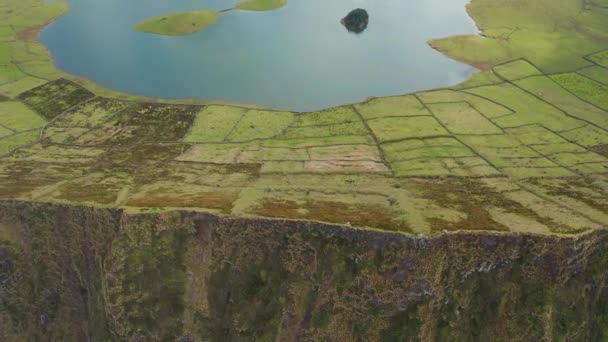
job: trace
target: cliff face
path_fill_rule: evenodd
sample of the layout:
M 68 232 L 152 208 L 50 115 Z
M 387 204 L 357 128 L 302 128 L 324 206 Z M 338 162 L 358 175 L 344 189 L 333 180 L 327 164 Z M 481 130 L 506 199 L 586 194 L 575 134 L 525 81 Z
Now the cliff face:
M 456 233 L 430 237 L 416 237 L 314 223 L 291 221 L 218 217 L 213 215 L 181 211 L 132 215 L 119 210 L 0 201 L 0 341 L 75 341 L 79 340 L 182 341 L 275 341 L 312 340 L 316 341 L 499 340 L 604 340 L 608 335 L 608 265 L 608 233 L 601 229 L 576 238 L 488 233 Z

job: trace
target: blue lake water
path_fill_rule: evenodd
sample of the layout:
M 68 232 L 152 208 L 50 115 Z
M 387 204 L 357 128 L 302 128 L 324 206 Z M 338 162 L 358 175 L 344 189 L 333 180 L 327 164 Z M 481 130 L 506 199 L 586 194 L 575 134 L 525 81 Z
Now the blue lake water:
M 68 0 L 70 12 L 43 30 L 41 39 L 51 52 L 58 68 L 69 73 L 90 79 L 106 87 L 128 93 L 161 98 L 190 98 L 222 101 L 301 111 L 315 110 L 341 104 L 357 102 L 371 96 L 393 95 L 456 84 L 468 78 L 475 69 L 444 56 L 428 46 L 427 40 L 459 34 L 478 33 L 475 24 L 465 11 L 466 0 L 290 0 L 286 7 L 270 12 L 250 12 L 235 10 L 223 13 L 215 25 L 189 36 L 171 37 L 135 32 L 134 27 L 141 21 L 155 16 L 190 10 L 213 9 L 219 10 L 232 7 L 237 1 L 214 0 Z M 360 34 L 349 33 L 339 22 L 353 8 L 365 8 L 371 16 L 367 30 Z

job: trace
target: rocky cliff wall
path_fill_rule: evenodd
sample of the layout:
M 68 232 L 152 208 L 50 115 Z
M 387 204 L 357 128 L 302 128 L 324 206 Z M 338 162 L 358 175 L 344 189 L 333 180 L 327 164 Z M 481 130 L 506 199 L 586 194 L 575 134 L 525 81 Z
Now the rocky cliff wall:
M 590 341 L 608 339 L 608 231 L 600 230 L 574 237 L 479 233 L 453 233 L 431 237 L 418 237 L 309 222 L 246 218 L 232 218 L 182 211 L 134 214 L 112 209 L 6 201 L 0 203 L 0 340 L 7 341 L 429 341 L 529 341 L 547 340 Z

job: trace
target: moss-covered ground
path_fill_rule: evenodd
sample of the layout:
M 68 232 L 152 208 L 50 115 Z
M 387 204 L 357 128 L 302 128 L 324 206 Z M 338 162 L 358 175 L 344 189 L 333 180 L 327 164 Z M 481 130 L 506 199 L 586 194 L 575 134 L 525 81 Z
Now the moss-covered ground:
M 605 62 L 608 49 L 605 8 L 575 0 L 515 2 L 500 1 L 490 8 L 485 0 L 474 0 L 468 8 L 488 37 L 456 37 L 430 42 L 447 53 L 485 69 L 460 86 L 372 100 L 306 114 L 223 105 L 160 103 L 116 96 L 54 70 L 48 54 L 36 40 L 37 29 L 62 13 L 63 5 L 28 2 L 2 2 L 0 43 L 4 45 L 0 75 L 0 198 L 77 203 L 126 208 L 139 211 L 184 208 L 215 211 L 223 214 L 265 216 L 321 221 L 412 233 L 431 234 L 448 230 L 491 230 L 544 233 L 576 233 L 608 224 L 608 70 Z M 560 21 L 532 14 L 540 8 L 551 11 Z M 545 32 L 550 25 L 562 29 L 565 21 L 579 29 Z M 459 57 L 463 51 L 495 55 Z M 561 50 L 548 55 L 544 49 L 552 50 L 558 39 Z M 506 21 L 496 10 L 500 9 L 512 18 Z M 492 23 L 491 14 L 501 17 Z M 504 33 L 515 24 L 518 29 Z

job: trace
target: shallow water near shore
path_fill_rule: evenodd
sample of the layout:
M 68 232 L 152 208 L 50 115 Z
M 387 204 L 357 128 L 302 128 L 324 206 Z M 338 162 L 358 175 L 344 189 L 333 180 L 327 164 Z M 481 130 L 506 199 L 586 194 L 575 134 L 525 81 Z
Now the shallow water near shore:
M 168 37 L 133 31 L 137 23 L 154 16 L 190 10 L 212 9 L 219 10 L 233 7 L 236 1 L 196 0 L 169 1 L 165 0 L 68 0 L 70 12 L 42 31 L 41 39 L 51 52 L 58 68 L 69 73 L 90 79 L 108 88 L 133 94 L 162 98 L 188 98 L 250 104 L 299 111 L 310 111 L 363 100 L 368 97 L 393 95 L 456 84 L 468 78 L 475 69 L 452 60 L 427 46 L 428 39 L 478 32 L 465 10 L 466 0 L 337 0 L 329 2 L 318 0 L 292 0 L 283 8 L 268 12 L 249 12 L 234 10 L 223 13 L 217 23 L 204 30 L 188 36 Z M 370 21 L 367 30 L 360 34 L 348 33 L 339 20 L 351 10 L 358 7 L 368 10 Z

